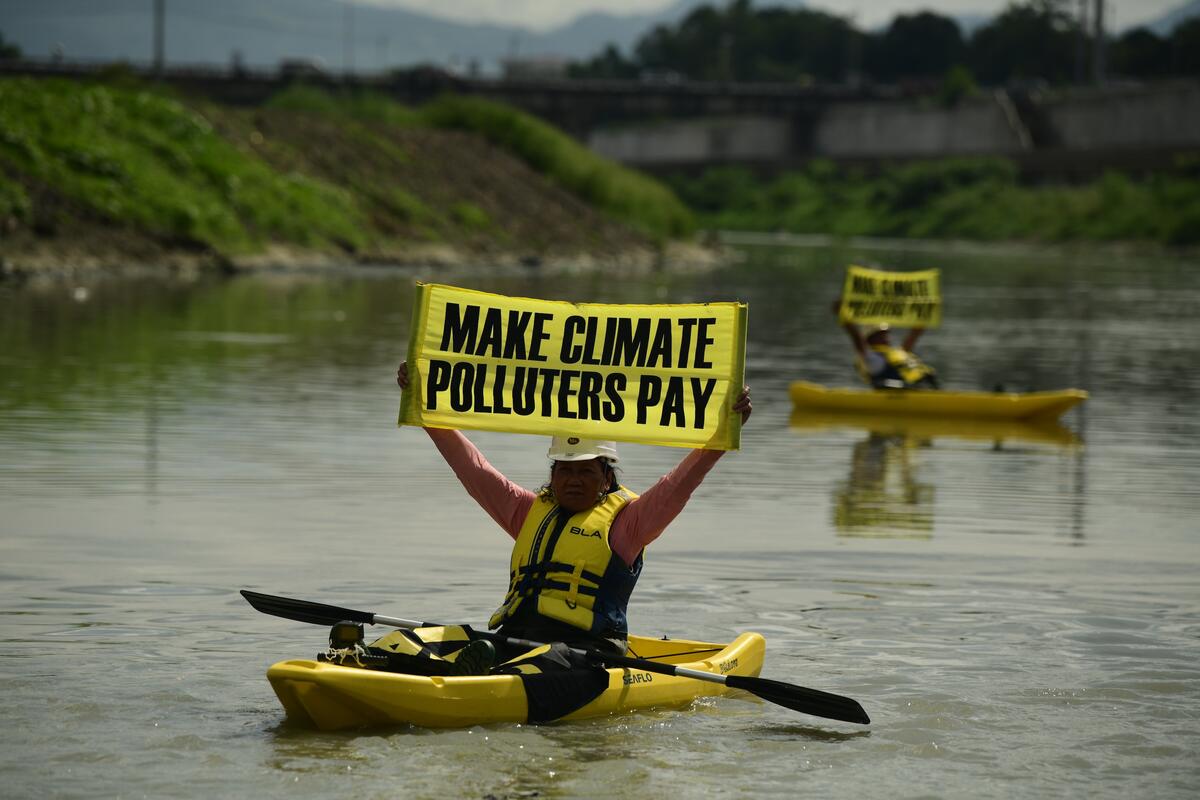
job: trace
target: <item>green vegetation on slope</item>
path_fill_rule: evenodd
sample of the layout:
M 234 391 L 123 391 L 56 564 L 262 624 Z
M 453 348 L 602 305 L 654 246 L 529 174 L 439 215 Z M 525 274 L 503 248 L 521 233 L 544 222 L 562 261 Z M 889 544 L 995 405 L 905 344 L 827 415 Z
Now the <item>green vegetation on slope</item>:
M 356 92 L 336 95 L 305 84 L 294 84 L 270 98 L 267 107 L 296 111 L 341 116 L 364 121 L 369 121 L 401 126 L 419 127 L 425 123 L 420 112 L 373 92 Z
M 374 94 L 331 94 L 301 87 L 282 92 L 264 109 L 234 109 L 198 101 L 184 101 L 129 81 L 116 84 L 0 78 L 0 226 L 33 239 L 91 247 L 88 233 L 122 231 L 152 239 L 161 248 L 204 249 L 228 256 L 261 253 L 272 243 L 370 258 L 401 258 L 415 242 L 450 243 L 472 252 L 612 253 L 689 233 L 699 218 L 705 228 L 871 236 L 1051 241 L 1141 241 L 1175 245 L 1200 243 L 1200 162 L 1180 163 L 1178 169 L 1141 179 L 1113 173 L 1082 186 L 1023 186 L 1012 163 L 999 159 L 960 159 L 904 165 L 869 174 L 821 162 L 764 180 L 741 168 L 721 168 L 672 180 L 673 188 L 597 157 L 562 132 L 519 111 L 475 98 L 447 97 L 415 110 Z M 118 237 L 114 252 L 125 253 L 129 243 Z
M 224 253 L 251 252 L 273 239 L 316 249 L 328 246 L 355 247 L 363 245 L 363 216 L 345 190 L 298 173 L 283 174 L 223 139 L 204 118 L 183 104 L 156 92 L 59 80 L 0 80 L 0 164 L 60 193 L 106 219 L 184 243 L 202 244 Z M 20 194 L 0 187 L 0 205 L 20 206 Z
M 1138 180 L 1114 172 L 1083 186 L 1022 186 L 1014 166 L 1003 159 L 951 159 L 893 167 L 873 176 L 839 168 L 828 162 L 814 162 L 805 169 L 762 180 L 742 168 L 715 168 L 696 178 L 677 178 L 672 182 L 676 192 L 697 212 L 704 227 L 731 230 L 783 231 L 791 233 L 989 240 L 1026 240 L 1056 242 L 1076 240 L 1154 242 L 1172 245 L 1200 244 L 1200 165 L 1183 163 L 1172 172 Z
M 297 86 L 277 95 L 270 103 L 272 107 L 337 115 L 362 120 L 414 127 L 431 127 L 475 133 L 512 154 L 571 193 L 616 218 L 657 238 L 676 238 L 692 233 L 695 224 L 690 212 L 661 182 L 602 158 L 560 130 L 532 116 L 511 107 L 477 98 L 448 95 L 418 109 L 410 109 L 376 94 L 362 93 L 335 96 L 309 87 Z
M 615 253 L 681 235 L 693 229 L 690 211 L 663 185 L 600 158 L 549 126 L 504 106 L 449 100 L 414 110 L 374 93 L 335 94 L 299 86 L 278 94 L 265 108 L 237 109 L 179 97 L 116 74 L 108 83 L 0 78 L 0 224 L 66 243 L 81 226 L 145 238 L 161 247 L 205 250 L 228 256 L 252 255 L 276 243 L 319 252 L 346 252 L 367 258 L 402 257 L 411 243 L 448 243 L 463 250 Z
M 690 212 L 666 187 L 649 177 L 605 160 L 562 132 L 527 114 L 497 103 L 470 97 L 446 96 L 422 108 L 425 120 L 438 127 L 471 131 L 482 135 L 495 144 L 514 153 L 536 170 L 545 174 L 571 192 L 622 220 L 659 237 L 679 237 L 691 232 L 694 224 Z

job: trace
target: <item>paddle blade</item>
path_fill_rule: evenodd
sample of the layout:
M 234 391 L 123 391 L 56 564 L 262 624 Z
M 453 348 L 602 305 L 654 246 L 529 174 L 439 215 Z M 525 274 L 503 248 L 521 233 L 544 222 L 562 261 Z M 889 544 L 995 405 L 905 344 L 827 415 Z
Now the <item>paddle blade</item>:
M 247 590 L 241 590 L 241 595 L 257 610 L 263 613 L 301 622 L 323 625 L 332 625 L 341 621 L 352 621 L 370 624 L 374 623 L 374 614 L 368 612 L 294 599 L 264 594 Z
M 727 687 L 745 690 L 763 699 L 803 713 L 821 717 L 860 724 L 870 724 L 870 718 L 860 704 L 853 699 L 809 688 L 767 679 L 743 676 L 727 675 L 725 679 Z

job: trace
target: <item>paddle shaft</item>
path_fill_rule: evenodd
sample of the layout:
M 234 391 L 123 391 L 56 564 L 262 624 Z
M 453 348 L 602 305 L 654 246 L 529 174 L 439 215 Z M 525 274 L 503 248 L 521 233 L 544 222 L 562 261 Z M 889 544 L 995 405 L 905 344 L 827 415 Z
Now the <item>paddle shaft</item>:
M 594 649 L 567 648 L 574 654 L 593 662 L 709 682 L 747 691 L 761 698 L 803 713 L 860 724 L 870 724 L 870 719 L 859 703 L 850 698 L 783 682 L 747 676 L 720 675 L 679 666 L 623 656 Z M 426 627 L 441 627 L 440 623 L 425 622 L 377 614 L 370 612 L 241 590 L 243 597 L 260 612 L 293 620 L 315 624 L 332 625 L 345 620 L 408 629 Z M 476 636 L 515 647 L 530 649 L 541 647 L 546 643 L 508 637 L 496 633 L 474 630 Z

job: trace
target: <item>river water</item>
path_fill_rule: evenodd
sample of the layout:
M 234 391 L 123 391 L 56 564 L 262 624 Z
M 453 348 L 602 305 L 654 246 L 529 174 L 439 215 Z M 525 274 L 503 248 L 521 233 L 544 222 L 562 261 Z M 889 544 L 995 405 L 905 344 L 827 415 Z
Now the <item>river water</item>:
M 736 269 L 632 279 L 369 269 L 338 277 L 276 274 L 183 284 L 142 280 L 0 288 L 0 682 L 4 695 L 0 772 L 6 797 L 688 797 L 1193 797 L 1200 774 L 1200 414 L 1200 264 L 1120 255 L 883 248 L 757 248 Z M 652 548 L 630 611 L 635 631 L 723 641 L 746 629 L 768 637 L 764 676 L 854 697 L 874 718 L 870 728 L 828 721 L 744 698 L 704 699 L 692 707 L 559 725 L 321 733 L 288 725 L 264 675 L 269 663 L 321 650 L 326 630 L 255 613 L 236 593 L 244 587 L 409 617 L 484 622 L 504 590 L 509 542 L 465 496 L 420 429 L 398 429 L 394 367 L 405 351 L 414 277 L 510 294 L 610 302 L 681 302 L 740 299 L 749 303 L 748 377 L 756 403 L 739 452 L 724 457 L 678 520 Z M 787 384 L 796 379 L 851 386 L 850 348 L 828 309 L 846 262 L 902 269 L 942 268 L 946 318 L 919 348 L 950 388 L 1087 389 L 1092 395 L 1058 438 L 907 436 L 793 419 Z M 535 488 L 547 473 L 543 439 L 482 433 L 471 436 L 512 479 Z M 643 490 L 681 456 L 676 449 L 622 446 L 625 484 Z

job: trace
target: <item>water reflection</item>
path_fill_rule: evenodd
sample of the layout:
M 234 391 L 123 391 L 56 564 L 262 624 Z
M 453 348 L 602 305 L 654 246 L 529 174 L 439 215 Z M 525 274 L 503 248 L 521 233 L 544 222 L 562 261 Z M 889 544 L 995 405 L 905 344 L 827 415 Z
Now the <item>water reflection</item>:
M 1017 420 L 927 417 L 871 414 L 810 409 L 795 409 L 788 423 L 794 429 L 811 431 L 840 428 L 865 430 L 876 434 L 918 440 L 930 440 L 941 438 L 991 442 L 995 449 L 1003 449 L 1006 442 L 1020 442 L 1067 446 L 1079 445 L 1083 442 L 1079 435 L 1056 420 L 1034 422 Z
M 833 504 L 833 525 L 839 536 L 930 538 L 933 530 L 935 486 L 917 480 L 914 451 L 928 444 L 928 440 L 898 434 L 872 432 L 853 445 L 848 478 L 835 488 Z
M 1080 436 L 1057 421 L 1027 422 L 957 418 L 884 416 L 846 412 L 794 409 L 788 424 L 795 430 L 810 431 L 845 428 L 868 431 L 866 437 L 853 443 L 847 478 L 834 485 L 831 522 L 839 537 L 855 537 L 932 539 L 935 522 L 935 483 L 919 480 L 922 452 L 933 447 L 935 439 L 942 438 L 988 442 L 992 451 L 1014 450 L 1014 443 L 1035 443 L 1082 451 Z

